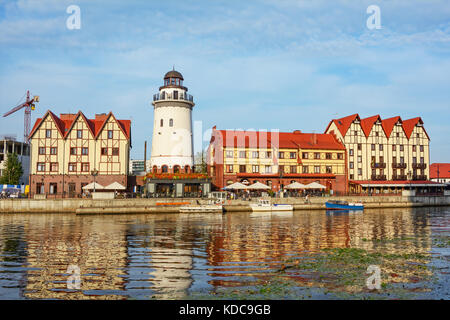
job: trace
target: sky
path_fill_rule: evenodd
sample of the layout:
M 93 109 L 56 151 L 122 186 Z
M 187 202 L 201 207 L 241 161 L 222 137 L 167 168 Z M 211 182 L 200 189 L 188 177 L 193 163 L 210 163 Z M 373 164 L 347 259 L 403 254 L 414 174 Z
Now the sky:
M 431 162 L 450 162 L 450 6 L 447 0 L 276 0 L 223 0 L 108 1 L 90 0 L 0 0 L 0 114 L 4 113 L 22 101 L 27 89 L 41 98 L 32 114 L 32 124 L 49 109 L 56 114 L 82 111 L 89 118 L 112 111 L 118 119 L 132 119 L 132 159 L 143 159 L 144 141 L 151 145 L 153 118 L 152 96 L 163 83 L 163 75 L 174 67 L 183 74 L 185 84 L 194 98 L 195 152 L 207 147 L 213 125 L 220 129 L 272 130 L 313 132 L 322 133 L 331 119 L 358 113 L 361 118 L 379 114 L 383 119 L 399 115 L 403 119 L 420 116 L 431 139 Z M 16 134 L 19 140 L 23 135 L 23 110 L 5 118 L 0 118 L 0 134 Z M 80 29 L 68 29 L 67 21 L 74 12 L 66 9 L 74 4 L 80 8 Z M 369 28 L 367 22 L 374 13 L 366 11 L 371 4 L 380 7 L 380 29 Z

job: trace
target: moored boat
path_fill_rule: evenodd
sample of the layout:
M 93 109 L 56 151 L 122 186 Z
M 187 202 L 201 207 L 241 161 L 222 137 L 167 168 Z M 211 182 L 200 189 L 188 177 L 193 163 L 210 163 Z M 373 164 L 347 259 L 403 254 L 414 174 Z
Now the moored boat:
M 332 200 L 328 200 L 325 204 L 327 210 L 363 210 L 365 206 L 361 203 L 350 203 L 346 201 Z
M 271 204 L 270 200 L 261 199 L 256 203 L 254 203 L 250 204 L 250 206 L 254 212 L 265 211 L 293 211 L 293 206 L 288 204 Z
M 223 206 L 221 205 L 197 205 L 195 206 L 182 206 L 179 208 L 179 212 L 182 213 L 222 213 L 223 211 Z

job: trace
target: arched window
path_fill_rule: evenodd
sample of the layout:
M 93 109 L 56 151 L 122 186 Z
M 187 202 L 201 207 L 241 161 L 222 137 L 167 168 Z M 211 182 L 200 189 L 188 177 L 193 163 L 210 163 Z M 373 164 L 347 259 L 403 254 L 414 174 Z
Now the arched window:
M 163 127 L 163 119 L 160 119 L 160 127 Z
M 174 174 L 175 173 L 179 173 L 180 171 L 180 166 L 176 165 L 175 165 L 173 169 Z
M 184 169 L 185 171 L 185 173 L 189 173 L 190 171 L 190 166 L 188 165 L 186 165 Z
M 173 127 L 173 119 L 170 119 L 169 122 L 169 126 L 172 127 Z
M 158 166 L 154 165 L 152 171 L 153 173 L 157 173 L 157 167 Z
M 162 173 L 167 173 L 168 171 L 168 166 L 167 165 L 163 165 L 162 168 Z

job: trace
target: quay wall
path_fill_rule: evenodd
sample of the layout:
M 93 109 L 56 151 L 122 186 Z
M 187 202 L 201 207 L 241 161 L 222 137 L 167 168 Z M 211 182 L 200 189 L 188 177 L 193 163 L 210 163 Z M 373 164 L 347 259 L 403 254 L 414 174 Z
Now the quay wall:
M 165 206 L 157 205 L 157 203 L 183 203 L 195 205 L 208 203 L 208 199 L 176 198 L 160 198 L 142 199 L 138 198 L 136 199 L 44 199 L 40 200 L 34 199 L 4 199 L 0 200 L 0 213 L 49 213 L 110 214 L 141 213 L 178 213 L 179 205 L 169 205 Z M 358 201 L 364 203 L 365 208 L 394 208 L 409 207 L 432 206 L 450 206 L 450 196 L 375 196 L 373 197 L 314 197 L 310 198 L 310 203 L 306 204 L 303 198 L 281 198 L 270 199 L 274 203 L 283 203 L 292 204 L 295 210 L 320 210 L 325 209 L 325 202 L 330 199 L 337 200 L 345 200 L 351 202 Z M 238 200 L 227 200 L 224 205 L 224 212 L 250 211 L 250 201 Z

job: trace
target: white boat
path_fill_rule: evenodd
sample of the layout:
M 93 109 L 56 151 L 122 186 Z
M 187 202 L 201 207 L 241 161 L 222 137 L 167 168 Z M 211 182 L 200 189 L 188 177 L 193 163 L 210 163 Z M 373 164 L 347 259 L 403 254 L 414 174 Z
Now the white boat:
M 293 206 L 288 204 L 271 204 L 270 200 L 261 199 L 256 203 L 254 203 L 250 204 L 250 208 L 251 206 L 253 212 L 268 211 L 272 212 L 273 211 L 279 212 L 280 211 L 293 211 Z
M 221 205 L 211 205 L 206 205 L 186 206 L 182 206 L 178 209 L 180 213 L 222 213 L 223 211 L 223 206 Z

